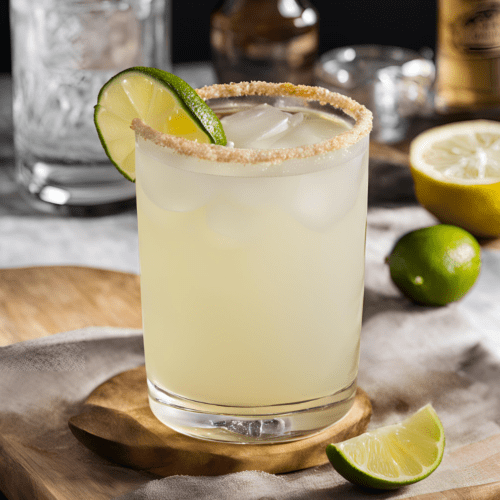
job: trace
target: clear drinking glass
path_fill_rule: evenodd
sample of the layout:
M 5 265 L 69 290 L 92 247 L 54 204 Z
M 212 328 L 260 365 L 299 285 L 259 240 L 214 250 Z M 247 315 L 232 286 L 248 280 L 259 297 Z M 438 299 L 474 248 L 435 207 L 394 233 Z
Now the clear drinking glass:
M 35 207 L 44 211 L 82 215 L 104 214 L 134 204 L 135 188 L 121 176 L 108 160 L 99 141 L 93 121 L 93 110 L 100 87 L 119 71 L 135 65 L 155 66 L 167 70 L 169 66 L 169 48 L 167 44 L 166 15 L 166 0 L 10 0 L 10 11 L 12 39 L 14 136 L 16 156 L 16 175 L 21 191 Z
M 197 143 L 161 134 L 134 119 L 133 126 L 136 133 L 136 177 L 144 337 L 150 404 L 159 421 L 182 433 L 209 440 L 262 443 L 296 440 L 331 426 L 348 412 L 355 398 L 364 284 L 364 263 L 368 174 L 368 147 L 372 113 L 353 101 L 323 89 L 259 83 L 207 87 L 198 91 L 220 117 L 264 102 L 289 111 L 328 115 L 345 125 L 343 133 L 322 142 L 301 147 L 300 140 L 286 149 L 241 149 Z
M 403 140 L 408 130 L 410 117 L 419 114 L 424 115 L 431 111 L 433 98 L 431 92 L 435 70 L 433 62 L 418 52 L 400 47 L 373 45 L 356 45 L 334 49 L 322 55 L 315 67 L 316 83 L 336 92 L 345 94 L 368 107 L 375 114 L 371 136 L 373 140 L 385 143 L 393 143 Z

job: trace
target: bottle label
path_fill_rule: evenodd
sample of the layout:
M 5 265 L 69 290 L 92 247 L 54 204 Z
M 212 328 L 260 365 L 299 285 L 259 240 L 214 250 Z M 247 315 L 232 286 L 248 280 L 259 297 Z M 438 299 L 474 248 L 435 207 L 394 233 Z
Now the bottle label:
M 457 18 L 452 26 L 452 37 L 454 46 L 461 52 L 471 55 L 476 54 L 481 57 L 495 57 L 500 55 L 500 2 L 496 3 L 484 3 L 480 2 L 478 7 Z

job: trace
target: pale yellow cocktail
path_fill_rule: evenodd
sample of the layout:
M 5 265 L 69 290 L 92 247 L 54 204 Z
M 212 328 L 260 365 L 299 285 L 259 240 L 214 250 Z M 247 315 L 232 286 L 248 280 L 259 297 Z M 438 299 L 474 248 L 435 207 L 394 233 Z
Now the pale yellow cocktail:
M 356 388 L 362 308 L 368 173 L 368 136 L 372 117 L 363 107 L 338 95 L 312 89 L 312 102 L 270 84 L 245 87 L 244 94 L 260 91 L 269 97 L 214 98 L 239 86 L 204 88 L 210 107 L 226 117 L 221 120 L 232 147 L 197 144 L 157 133 L 135 121 L 137 186 L 144 340 L 151 405 L 158 418 L 179 431 L 204 438 L 242 442 L 293 440 L 323 429 L 345 415 L 352 403 Z M 318 105 L 319 97 L 335 105 Z M 337 105 L 347 109 L 347 113 L 336 111 Z

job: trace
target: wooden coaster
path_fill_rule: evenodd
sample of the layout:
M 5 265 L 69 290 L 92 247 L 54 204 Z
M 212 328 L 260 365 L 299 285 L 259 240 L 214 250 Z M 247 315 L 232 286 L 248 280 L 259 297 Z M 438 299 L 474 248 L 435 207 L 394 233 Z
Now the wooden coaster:
M 69 427 L 77 439 L 95 453 L 122 465 L 164 476 L 177 475 L 218 475 L 247 470 L 259 470 L 271 473 L 289 472 L 323 464 L 328 461 L 325 450 L 327 443 L 342 441 L 358 435 L 365 431 L 371 416 L 371 404 L 365 392 L 358 388 L 353 406 L 347 415 L 339 423 L 312 437 L 293 442 L 276 444 L 235 444 L 205 441 L 189 437 L 176 432 L 159 422 L 149 408 L 145 368 L 142 366 L 117 375 L 96 388 L 88 398 L 83 412 L 70 418 Z

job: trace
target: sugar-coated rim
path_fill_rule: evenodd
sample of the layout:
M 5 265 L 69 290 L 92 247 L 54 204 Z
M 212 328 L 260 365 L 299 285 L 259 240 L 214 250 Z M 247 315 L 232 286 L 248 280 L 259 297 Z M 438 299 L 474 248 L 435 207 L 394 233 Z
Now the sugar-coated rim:
M 141 137 L 151 141 L 160 146 L 171 148 L 178 153 L 195 157 L 206 160 L 228 163 L 275 163 L 295 158 L 305 158 L 350 146 L 356 143 L 362 138 L 368 135 L 372 127 L 372 114 L 367 108 L 350 98 L 323 88 L 287 83 L 271 83 L 257 81 L 226 84 L 218 84 L 204 87 L 195 91 L 205 100 L 209 99 L 251 95 L 259 95 L 275 97 L 298 97 L 311 101 L 317 101 L 322 105 L 329 104 L 343 111 L 355 120 L 355 125 L 350 129 L 327 140 L 310 145 L 292 148 L 274 149 L 263 150 L 231 148 L 219 145 L 198 143 L 184 138 L 162 133 L 152 128 L 137 118 L 133 120 L 131 128 Z

